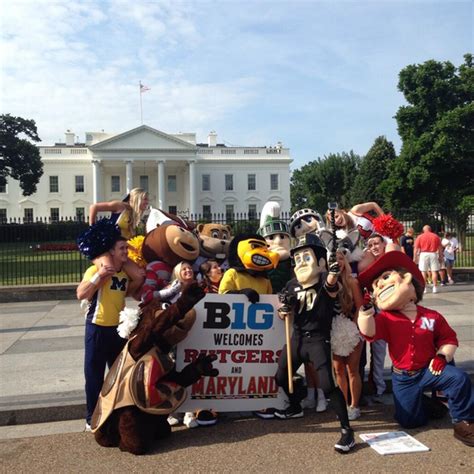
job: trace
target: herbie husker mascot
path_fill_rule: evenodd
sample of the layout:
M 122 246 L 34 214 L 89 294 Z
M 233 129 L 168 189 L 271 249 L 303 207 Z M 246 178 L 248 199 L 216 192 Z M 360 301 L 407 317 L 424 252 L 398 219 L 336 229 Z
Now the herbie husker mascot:
M 450 413 L 454 424 L 454 437 L 469 446 L 474 446 L 474 399 L 470 380 L 468 375 L 449 363 L 453 358 L 458 342 L 455 332 L 440 313 L 416 304 L 422 299 L 424 288 L 424 280 L 416 264 L 404 252 L 392 251 L 386 253 L 358 276 L 360 284 L 371 290 L 374 302 L 379 311 L 377 314 L 370 302 L 359 310 L 358 324 L 361 332 L 370 341 L 381 339 L 387 341 L 390 356 L 393 364 L 392 373 L 393 396 L 395 407 L 395 417 L 402 427 L 413 428 L 427 424 L 429 414 L 423 402 L 423 392 L 427 389 L 441 390 L 447 396 Z
M 219 294 L 229 293 L 232 294 L 245 294 L 251 303 L 255 303 L 259 301 L 259 294 L 272 294 L 272 286 L 267 274 L 268 271 L 273 269 L 278 265 L 279 257 L 277 253 L 269 250 L 267 243 L 263 237 L 256 234 L 239 234 L 234 237 L 229 247 L 229 262 L 230 268 L 224 274 L 219 286 Z
M 147 452 L 155 440 L 168 436 L 171 432 L 171 428 L 167 421 L 167 416 L 178 409 L 186 397 L 186 387 L 191 385 L 204 376 L 218 376 L 218 370 L 212 367 L 212 362 L 218 358 L 214 355 L 200 356 L 180 372 L 176 371 L 174 363 L 168 355 L 172 347 L 184 339 L 194 323 L 196 316 L 193 306 L 205 296 L 204 291 L 195 283 L 183 285 L 182 294 L 176 302 L 168 306 L 156 299 L 142 308 L 138 325 L 132 332 L 128 342 L 108 373 L 92 418 L 91 425 L 96 441 L 104 447 L 118 447 L 122 450 L 138 455 Z M 133 321 L 126 324 L 132 327 Z

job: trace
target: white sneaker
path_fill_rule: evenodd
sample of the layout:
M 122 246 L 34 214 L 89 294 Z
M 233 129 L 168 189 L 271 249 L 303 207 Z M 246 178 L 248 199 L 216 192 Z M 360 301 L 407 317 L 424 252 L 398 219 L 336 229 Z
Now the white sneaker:
M 424 292 L 424 294 L 428 293 L 427 287 L 425 287 Z
M 439 291 L 437 287 L 438 286 L 433 286 L 432 291 L 433 294 L 435 294 L 439 292 Z
M 306 398 L 302 400 L 301 405 L 303 409 L 313 409 L 316 407 L 316 403 L 315 399 L 310 399 Z
M 180 423 L 180 419 L 176 416 L 172 415 L 169 415 L 167 419 L 168 424 L 171 426 L 176 426 Z
M 195 416 L 193 412 L 186 412 L 184 416 L 183 423 L 186 427 L 191 428 L 195 428 L 199 426 L 198 422 L 196 420 Z
M 326 411 L 327 407 L 327 401 L 325 397 L 318 397 L 316 408 L 316 412 L 318 412 L 318 413 Z
M 449 286 L 450 285 L 453 285 L 454 284 L 454 280 L 450 278 L 448 281 Z
M 92 430 L 91 431 L 91 426 L 90 424 L 86 422 L 84 432 L 91 432 Z
M 361 415 L 360 410 L 358 407 L 349 407 L 347 408 L 348 414 L 348 419 L 351 421 L 358 419 Z

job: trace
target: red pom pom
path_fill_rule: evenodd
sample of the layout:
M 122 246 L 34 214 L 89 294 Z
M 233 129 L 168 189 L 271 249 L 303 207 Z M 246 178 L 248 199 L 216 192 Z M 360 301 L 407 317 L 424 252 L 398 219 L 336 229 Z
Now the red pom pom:
M 397 240 L 401 236 L 403 235 L 404 229 L 403 225 L 390 214 L 384 214 L 375 218 L 372 223 L 376 232 L 383 236 L 387 236 L 393 240 Z

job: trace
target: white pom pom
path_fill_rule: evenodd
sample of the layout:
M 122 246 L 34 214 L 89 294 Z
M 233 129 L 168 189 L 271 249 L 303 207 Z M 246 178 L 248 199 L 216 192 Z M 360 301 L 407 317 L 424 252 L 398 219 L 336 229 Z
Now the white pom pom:
M 361 339 L 360 333 L 356 325 L 353 321 L 341 314 L 338 314 L 333 320 L 331 332 L 331 346 L 334 354 L 343 357 L 345 357 L 351 354 Z
M 136 328 L 140 319 L 139 315 L 140 313 L 138 309 L 129 308 L 125 307 L 120 313 L 120 317 L 119 319 L 120 323 L 117 328 L 117 331 L 120 337 L 127 339 L 130 335 L 132 331 Z
M 343 229 L 337 229 L 336 231 L 336 235 L 337 239 L 341 240 L 347 237 L 348 235 L 348 233 Z

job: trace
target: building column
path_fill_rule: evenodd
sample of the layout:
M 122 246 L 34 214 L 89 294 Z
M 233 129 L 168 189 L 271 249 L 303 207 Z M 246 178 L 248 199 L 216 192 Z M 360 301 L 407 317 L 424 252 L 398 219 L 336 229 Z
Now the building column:
M 158 208 L 162 210 L 166 210 L 165 207 L 165 162 L 161 160 L 162 161 L 158 161 Z
M 126 191 L 128 195 L 130 192 L 133 188 L 133 160 L 127 160 L 125 161 L 126 169 Z
M 100 186 L 101 179 L 100 166 L 100 160 L 93 159 L 92 161 L 93 171 L 93 202 L 94 204 L 100 201 L 101 197 Z
M 191 160 L 188 162 L 189 166 L 189 210 L 191 214 L 195 217 L 196 211 L 196 204 L 195 173 L 195 166 L 196 160 Z

